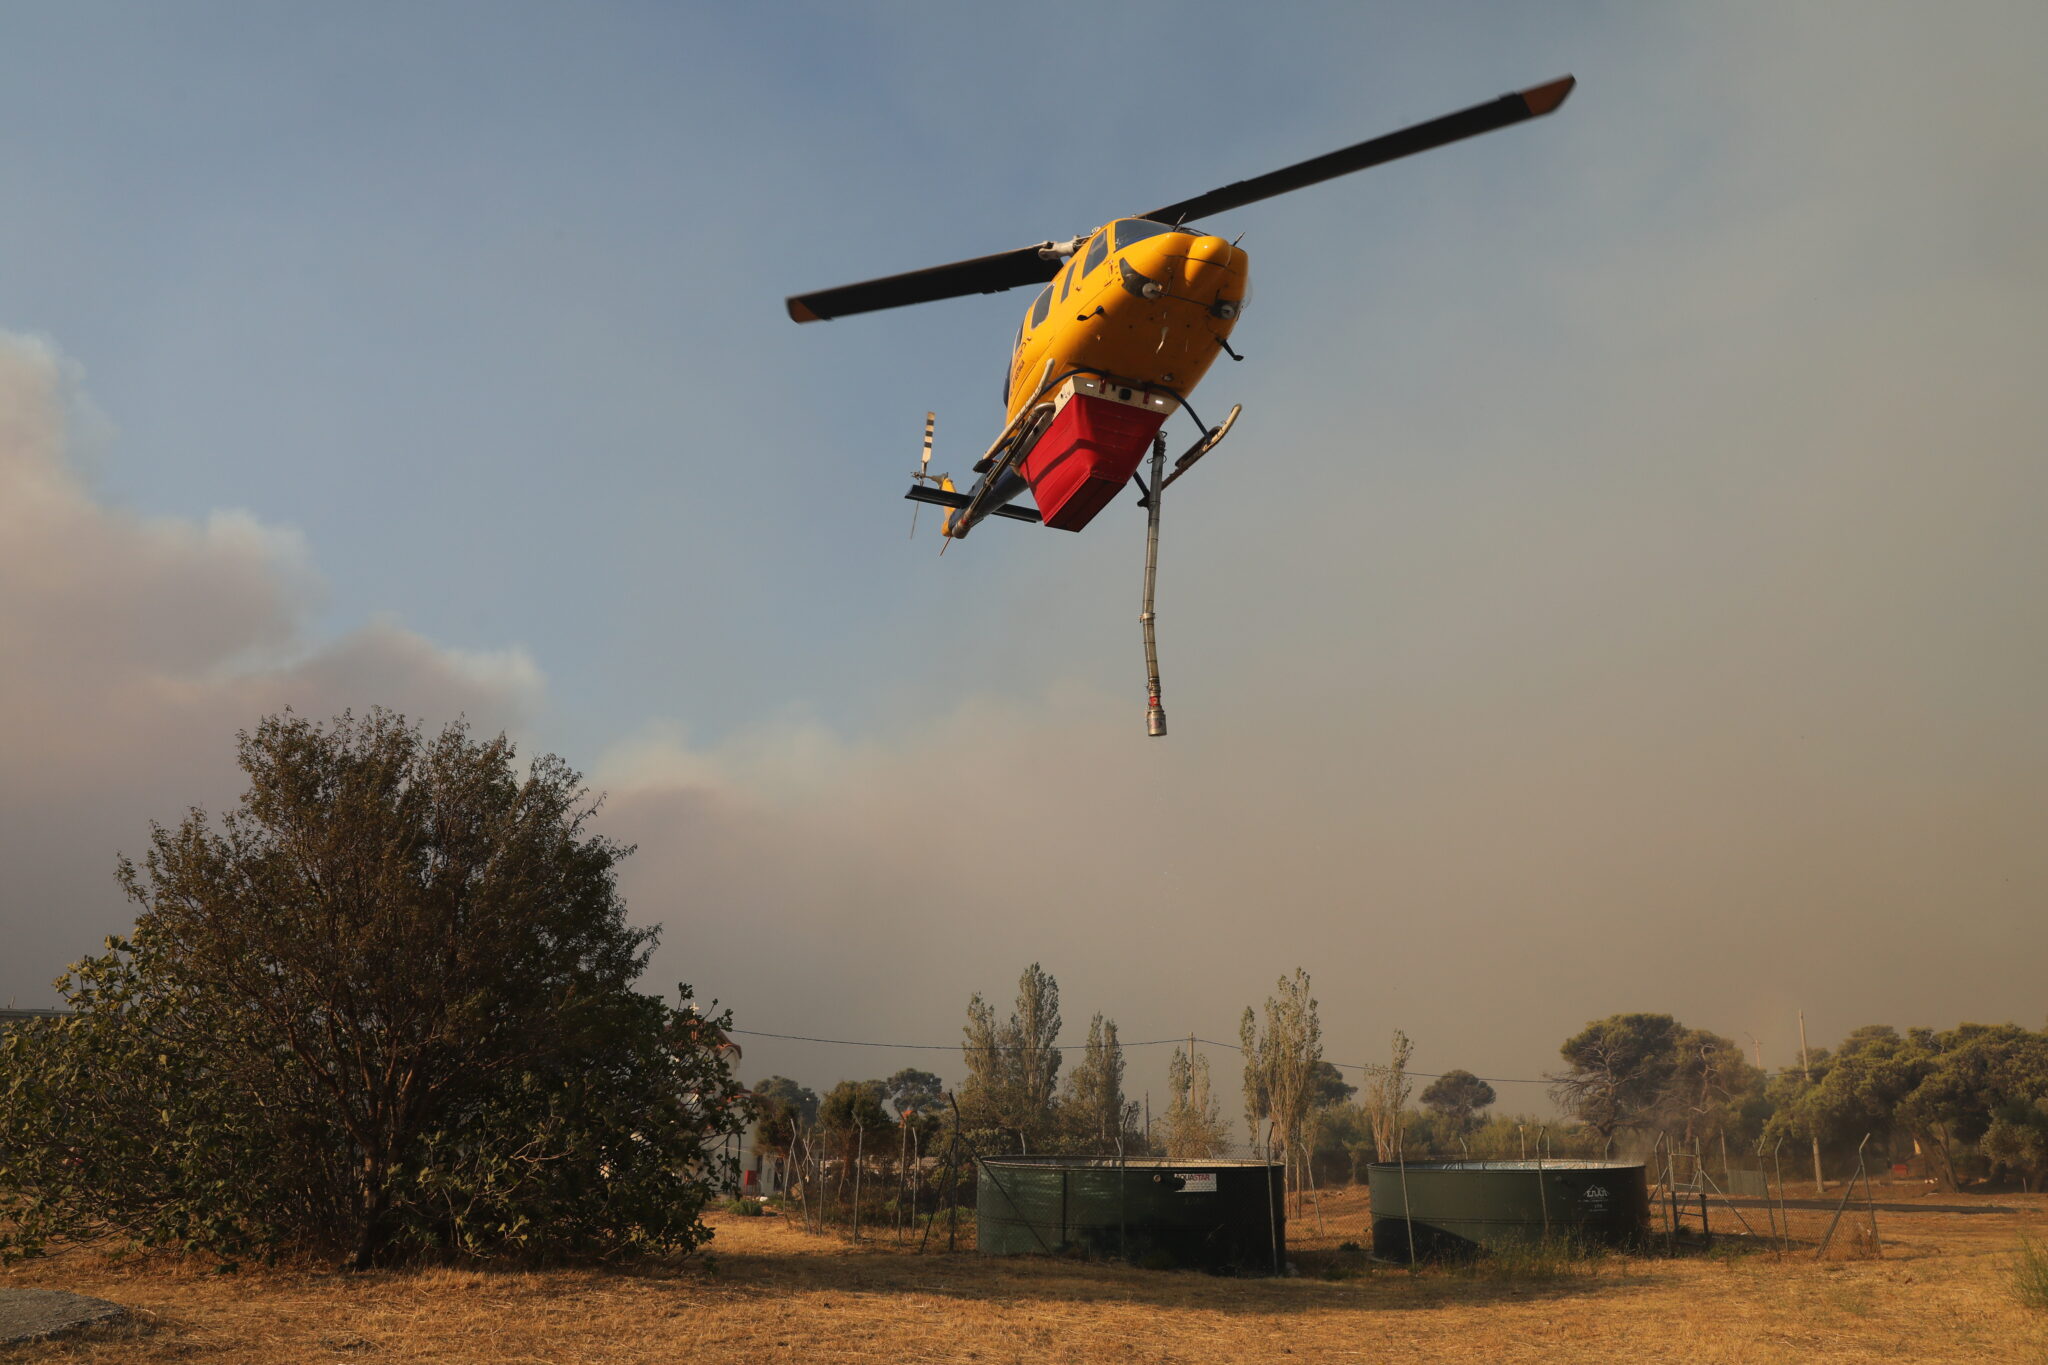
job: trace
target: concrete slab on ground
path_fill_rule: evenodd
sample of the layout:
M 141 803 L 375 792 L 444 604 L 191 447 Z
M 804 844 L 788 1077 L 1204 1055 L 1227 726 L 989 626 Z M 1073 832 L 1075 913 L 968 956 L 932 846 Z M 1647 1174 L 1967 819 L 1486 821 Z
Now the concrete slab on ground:
M 126 1309 L 109 1301 L 55 1290 L 0 1288 L 0 1344 L 14 1344 L 40 1340 L 87 1325 L 115 1320 L 126 1315 Z

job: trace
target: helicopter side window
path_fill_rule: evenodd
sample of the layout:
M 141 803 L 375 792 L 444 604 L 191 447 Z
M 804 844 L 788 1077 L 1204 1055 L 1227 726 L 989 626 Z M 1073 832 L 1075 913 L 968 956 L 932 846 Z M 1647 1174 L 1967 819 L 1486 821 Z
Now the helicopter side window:
M 1076 271 L 1074 262 L 1070 259 L 1060 276 L 1060 284 L 1059 299 L 1063 304 L 1067 299 Z
M 1187 229 L 1149 220 L 1131 219 L 1120 220 L 1114 224 L 1115 248 L 1120 251 L 1136 242 L 1162 234 L 1187 231 Z
M 1091 273 L 1105 261 L 1112 235 L 1107 229 L 1097 233 L 1087 251 L 1083 267 L 1083 274 Z
M 1024 323 L 1020 322 L 1018 334 L 1013 346 L 1013 353 L 1005 367 L 1002 388 L 1002 402 L 1007 405 L 1010 397 L 1012 378 L 1011 372 L 1016 362 L 1014 351 L 1022 346 L 1028 329 Z
M 1049 310 L 1052 299 L 1052 287 L 1049 283 L 1038 297 L 1030 315 L 1030 327 L 1035 328 L 1044 322 Z

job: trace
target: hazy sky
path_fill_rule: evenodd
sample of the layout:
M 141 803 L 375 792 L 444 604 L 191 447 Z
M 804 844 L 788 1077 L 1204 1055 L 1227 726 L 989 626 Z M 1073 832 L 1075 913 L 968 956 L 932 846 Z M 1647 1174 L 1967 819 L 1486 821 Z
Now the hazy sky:
M 688 980 L 764 1031 L 950 1044 L 972 990 L 1004 1003 L 1033 959 L 1062 983 L 1071 1042 L 1102 1009 L 1131 1037 L 1220 1036 L 1296 964 L 1313 972 L 1332 1058 L 1373 1059 L 1404 1028 L 1421 1069 L 1535 1077 L 1587 1018 L 1662 1009 L 1789 1061 L 1800 1007 L 1821 1044 L 1864 1022 L 2044 1021 L 2048 917 L 2048 138 L 2037 107 L 2048 14 L 2039 4 L 1094 6 L 14 3 L 0 17 L 0 1002 L 52 1004 L 51 977 L 130 921 L 110 874 L 156 820 L 234 799 L 233 731 L 286 704 L 317 716 L 382 702 L 439 725 L 457 714 L 567 756 L 609 794 L 604 826 L 640 846 L 625 883 L 636 916 L 667 925 L 649 985 Z M 1167 501 L 1159 620 L 1171 738 L 1147 740 L 1136 612 L 1143 519 L 1125 500 L 1079 537 L 995 523 L 945 556 L 900 500 L 928 407 L 956 476 L 994 434 L 1005 345 L 1028 296 L 997 296 L 796 328 L 782 295 L 1055 237 L 1569 72 L 1582 83 L 1556 116 L 1216 219 L 1250 251 L 1257 296 L 1196 406 L 1246 409 L 1235 435 Z M 957 1079 L 958 1057 L 745 1041 L 747 1078 L 781 1070 L 815 1085 L 921 1063 Z M 1134 1087 L 1161 1087 L 1164 1051 L 1133 1056 Z

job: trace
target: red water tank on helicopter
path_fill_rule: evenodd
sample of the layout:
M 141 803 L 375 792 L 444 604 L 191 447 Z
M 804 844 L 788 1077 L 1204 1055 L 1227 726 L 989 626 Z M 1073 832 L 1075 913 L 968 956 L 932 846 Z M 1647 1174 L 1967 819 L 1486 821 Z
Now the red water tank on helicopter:
M 1175 401 L 1166 395 L 1092 376 L 1077 376 L 1063 384 L 1054 399 L 1055 415 L 1020 464 L 1046 527 L 1071 531 L 1080 530 L 1129 483 Z

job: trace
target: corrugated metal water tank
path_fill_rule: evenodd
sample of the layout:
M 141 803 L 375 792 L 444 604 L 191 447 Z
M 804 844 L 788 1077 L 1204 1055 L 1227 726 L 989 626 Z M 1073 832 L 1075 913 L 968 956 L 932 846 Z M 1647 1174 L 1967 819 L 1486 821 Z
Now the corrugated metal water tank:
M 1409 1261 L 1411 1228 L 1417 1258 L 1463 1255 L 1558 1237 L 1595 1245 L 1628 1246 L 1642 1241 L 1649 1231 L 1647 1175 L 1642 1164 L 1589 1161 L 1475 1161 L 1371 1164 L 1368 1171 L 1373 1225 L 1373 1255 L 1380 1260 Z
M 981 1158 L 977 1182 L 977 1243 L 983 1254 L 1078 1254 L 1118 1258 L 1149 1268 L 1191 1268 L 1268 1275 L 1285 1263 L 1285 1201 L 1281 1166 L 1258 1161 L 1051 1156 Z

